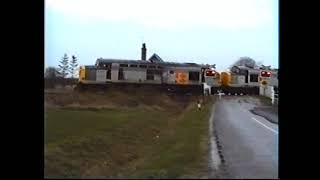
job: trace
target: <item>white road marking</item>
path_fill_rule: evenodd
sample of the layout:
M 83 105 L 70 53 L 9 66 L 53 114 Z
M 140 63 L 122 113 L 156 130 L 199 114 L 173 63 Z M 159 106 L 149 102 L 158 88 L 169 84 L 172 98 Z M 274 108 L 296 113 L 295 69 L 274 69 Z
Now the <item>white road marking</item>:
M 267 126 L 259 121 L 253 117 L 251 118 L 254 120 L 269 130 L 277 134 L 279 133 L 275 130 Z

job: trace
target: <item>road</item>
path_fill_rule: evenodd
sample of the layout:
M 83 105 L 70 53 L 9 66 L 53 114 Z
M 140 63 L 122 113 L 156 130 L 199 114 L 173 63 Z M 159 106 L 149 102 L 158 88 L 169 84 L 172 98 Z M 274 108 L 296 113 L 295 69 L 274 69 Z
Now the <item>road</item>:
M 213 119 L 213 125 L 218 145 L 221 149 L 222 158 L 224 159 L 225 171 L 227 170 L 228 178 L 278 178 L 278 124 L 273 123 L 261 116 L 251 113 L 251 110 L 259 105 L 258 99 L 246 96 L 230 97 L 226 96 L 217 102 Z M 278 116 L 272 116 L 274 119 Z M 277 119 L 273 121 L 279 122 Z

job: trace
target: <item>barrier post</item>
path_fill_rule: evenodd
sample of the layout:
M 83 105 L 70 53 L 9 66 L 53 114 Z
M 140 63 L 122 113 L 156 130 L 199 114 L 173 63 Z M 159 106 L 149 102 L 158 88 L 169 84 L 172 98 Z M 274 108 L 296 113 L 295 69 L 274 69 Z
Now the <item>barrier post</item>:
M 274 87 L 272 85 L 271 92 L 272 104 L 274 104 L 275 97 L 273 96 L 275 96 Z

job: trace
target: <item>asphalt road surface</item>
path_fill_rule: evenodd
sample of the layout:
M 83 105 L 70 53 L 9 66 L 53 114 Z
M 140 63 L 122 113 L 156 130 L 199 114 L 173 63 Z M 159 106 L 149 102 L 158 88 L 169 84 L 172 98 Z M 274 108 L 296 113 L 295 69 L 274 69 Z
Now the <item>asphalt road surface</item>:
M 252 97 L 245 96 L 237 97 L 230 97 L 226 96 L 217 102 L 213 122 L 213 128 L 217 137 L 216 138 L 219 144 L 224 161 L 225 170 L 229 176 L 225 178 L 247 178 L 245 179 L 254 178 L 278 178 L 278 124 L 272 122 L 259 115 L 254 114 L 249 111 L 260 105 L 258 100 Z M 272 117 L 277 118 L 277 115 Z

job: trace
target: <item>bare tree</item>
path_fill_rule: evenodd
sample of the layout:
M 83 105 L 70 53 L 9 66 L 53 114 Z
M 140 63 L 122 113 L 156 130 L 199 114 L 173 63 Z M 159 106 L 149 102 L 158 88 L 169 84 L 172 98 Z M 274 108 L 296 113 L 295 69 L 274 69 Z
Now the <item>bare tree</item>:
M 58 68 L 52 67 L 47 67 L 45 70 L 45 88 L 55 88 L 55 85 L 59 82 L 59 78 L 61 78 L 61 76 L 59 72 L 58 73 Z
M 45 78 L 51 79 L 55 79 L 57 76 L 58 73 L 59 75 L 58 69 L 54 67 L 47 67 L 45 70 Z
M 259 68 L 263 66 L 263 61 L 258 61 L 257 63 L 256 61 L 256 66 Z
M 234 66 L 245 66 L 250 68 L 254 68 L 256 65 L 255 59 L 254 61 L 252 58 L 248 57 L 240 57 L 239 60 L 238 60 L 230 66 L 230 68 Z

